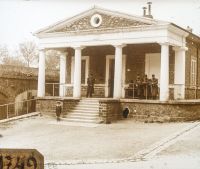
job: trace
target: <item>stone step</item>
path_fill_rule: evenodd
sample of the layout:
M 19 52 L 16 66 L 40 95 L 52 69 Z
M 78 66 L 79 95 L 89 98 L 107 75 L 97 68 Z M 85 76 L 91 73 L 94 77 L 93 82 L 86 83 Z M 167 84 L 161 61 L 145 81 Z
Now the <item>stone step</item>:
M 99 106 L 99 102 L 79 102 L 78 105 L 91 105 L 96 106 L 94 105 Z
M 70 113 L 76 113 L 74 112 L 79 113 L 99 113 L 99 110 L 95 111 L 97 110 L 91 110 L 77 109 L 73 109 L 75 110 L 71 110 Z
M 99 105 L 89 104 L 79 104 L 74 108 L 94 108 L 99 109 Z
M 72 118 L 62 118 L 62 120 L 70 122 L 74 122 L 85 123 L 95 123 L 95 124 L 99 123 L 99 120 L 95 120 L 91 119 L 93 120 L 89 119 L 90 120 L 86 119 L 80 119 L 74 118 L 76 119 Z
M 97 120 L 98 118 L 98 116 L 92 116 L 94 117 L 90 116 L 82 115 L 77 115 L 71 114 L 70 116 L 70 114 L 65 117 L 68 119 L 79 119 L 92 120 Z
M 78 102 L 91 102 L 98 103 L 100 101 L 96 99 L 83 99 Z
M 80 116 L 78 115 L 83 116 L 98 117 L 99 115 L 99 113 L 87 113 L 89 112 L 85 113 L 79 112 L 81 113 L 69 113 L 63 116 L 66 117 L 69 115 L 77 115 Z
M 99 107 L 89 107 L 91 106 L 85 107 L 79 106 L 77 107 L 76 107 L 70 111 L 77 110 L 83 110 L 88 111 L 86 110 L 92 111 L 96 111 L 94 112 L 99 111 Z

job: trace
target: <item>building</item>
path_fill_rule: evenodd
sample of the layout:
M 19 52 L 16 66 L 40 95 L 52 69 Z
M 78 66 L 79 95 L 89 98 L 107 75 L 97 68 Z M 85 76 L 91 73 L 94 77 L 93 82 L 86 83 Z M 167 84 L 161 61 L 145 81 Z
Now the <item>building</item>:
M 87 78 L 90 73 L 94 75 L 96 80 L 95 84 L 94 97 L 101 98 L 113 98 L 113 100 L 122 100 L 127 97 L 126 90 L 130 81 L 135 80 L 137 74 L 143 75 L 145 74 L 150 78 L 153 73 L 158 79 L 159 95 L 157 103 L 167 103 L 171 100 L 177 100 L 196 99 L 200 97 L 199 87 L 200 81 L 200 67 L 198 66 L 200 53 L 200 38 L 189 30 L 184 29 L 173 23 L 154 19 L 151 13 L 151 3 L 148 3 L 148 11 L 144 8 L 143 16 L 134 16 L 118 12 L 95 7 L 68 19 L 59 22 L 46 28 L 40 30 L 34 34 L 39 38 L 40 46 L 38 89 L 38 98 L 45 97 L 45 50 L 52 49 L 60 50 L 60 88 L 59 97 L 72 97 L 75 99 L 80 99 L 86 95 L 87 82 Z

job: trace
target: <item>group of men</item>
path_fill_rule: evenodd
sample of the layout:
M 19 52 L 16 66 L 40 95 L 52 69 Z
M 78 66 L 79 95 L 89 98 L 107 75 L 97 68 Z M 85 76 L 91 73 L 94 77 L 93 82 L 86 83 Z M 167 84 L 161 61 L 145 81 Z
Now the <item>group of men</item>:
M 129 87 L 133 88 L 134 93 L 132 94 L 134 94 L 134 98 L 145 99 L 155 99 L 153 100 L 157 99 L 158 95 L 158 79 L 154 77 L 156 76 L 153 74 L 151 79 L 148 78 L 147 75 L 144 75 L 144 76 L 142 79 L 138 73 L 135 81 L 135 82 L 130 83 Z
M 129 87 L 134 89 L 134 98 L 145 99 L 157 99 L 158 93 L 158 79 L 154 77 L 156 76 L 153 74 L 151 79 L 148 78 L 147 75 L 144 75 L 144 76 L 142 79 L 138 73 L 135 82 L 132 81 L 129 86 Z M 91 73 L 87 79 L 87 92 L 86 97 L 92 97 L 92 95 L 94 92 L 94 87 L 95 79 Z

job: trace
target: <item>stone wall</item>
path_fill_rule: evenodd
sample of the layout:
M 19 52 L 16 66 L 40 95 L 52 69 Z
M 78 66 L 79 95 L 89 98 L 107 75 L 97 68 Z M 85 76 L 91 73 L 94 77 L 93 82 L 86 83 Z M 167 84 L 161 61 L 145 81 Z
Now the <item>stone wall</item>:
M 12 102 L 16 101 L 15 100 L 16 96 L 28 90 L 37 90 L 37 83 L 38 69 L 36 68 L 21 67 L 17 66 L 5 65 L 0 65 L 0 104 L 4 104 Z M 46 74 L 45 79 L 46 77 L 46 83 L 53 83 L 58 82 L 59 76 L 57 75 L 59 75 L 57 70 L 46 70 Z M 46 93 L 48 94 L 51 93 L 52 89 L 47 87 Z
M 59 101 L 62 103 L 63 109 L 63 113 L 62 113 L 63 115 L 68 113 L 68 111 L 69 113 L 71 109 L 72 111 L 74 107 L 78 104 L 79 100 L 80 99 L 65 98 L 65 99 L 57 97 L 58 98 L 54 97 L 46 97 L 42 98 L 37 98 L 36 105 L 36 110 L 37 112 L 41 112 L 43 114 L 51 116 L 55 116 L 56 102 Z
M 200 101 L 196 100 L 184 101 L 174 101 L 162 102 L 154 100 L 143 100 L 121 99 L 122 100 L 114 99 L 99 99 L 99 115 L 102 122 L 108 124 L 116 121 L 122 119 L 122 113 L 125 108 L 129 108 L 129 118 L 132 118 L 137 121 L 150 122 L 164 122 L 185 121 L 189 121 L 200 120 Z M 36 111 L 41 112 L 46 115 L 55 116 L 55 111 L 56 101 L 61 101 L 63 105 L 63 115 L 68 113 L 75 108 L 80 99 L 68 98 L 63 99 L 59 98 L 46 97 L 42 99 L 39 97 L 36 103 Z
M 200 102 L 196 101 L 189 101 L 185 102 L 177 101 L 165 102 L 165 103 L 157 101 L 142 101 L 125 100 L 121 100 L 121 104 L 122 110 L 127 107 L 129 108 L 130 112 L 130 113 L 129 117 L 134 119 L 137 120 L 147 122 L 161 122 L 182 121 L 188 121 L 199 120 L 200 118 Z
M 104 123 L 108 124 L 112 122 L 116 121 L 122 118 L 121 114 L 121 110 L 119 102 L 119 100 L 109 99 L 102 99 L 104 100 L 99 100 L 99 113 L 100 117 L 103 122 Z

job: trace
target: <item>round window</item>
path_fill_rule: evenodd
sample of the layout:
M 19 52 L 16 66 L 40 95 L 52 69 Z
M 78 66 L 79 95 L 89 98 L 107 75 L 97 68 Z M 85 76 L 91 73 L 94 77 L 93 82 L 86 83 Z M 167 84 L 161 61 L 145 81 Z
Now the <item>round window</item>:
M 97 27 L 101 25 L 102 21 L 102 19 L 101 15 L 97 14 L 96 14 L 92 16 L 90 22 L 93 27 Z

